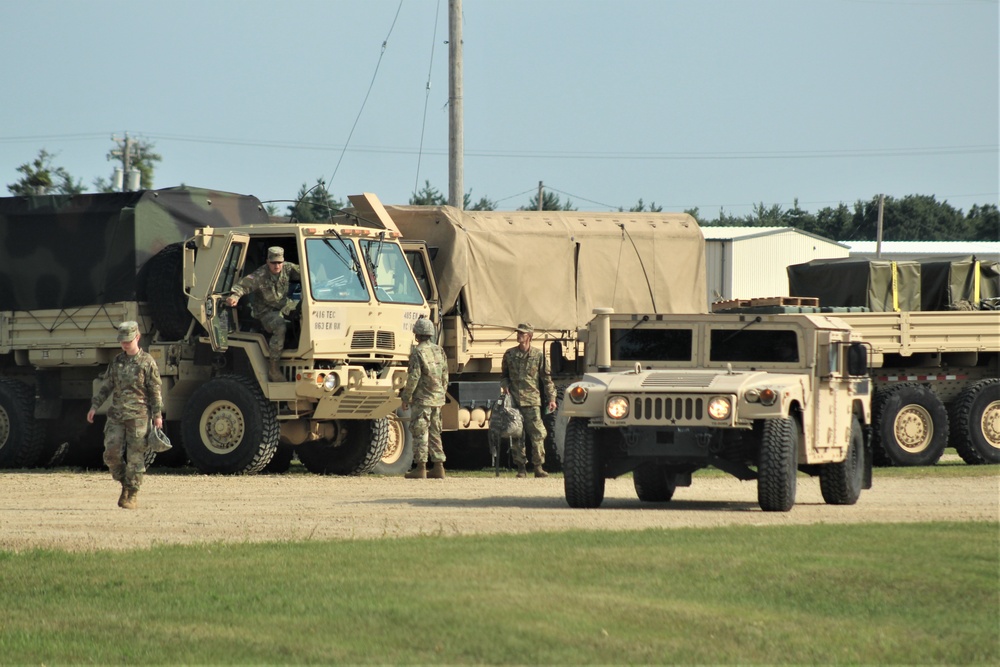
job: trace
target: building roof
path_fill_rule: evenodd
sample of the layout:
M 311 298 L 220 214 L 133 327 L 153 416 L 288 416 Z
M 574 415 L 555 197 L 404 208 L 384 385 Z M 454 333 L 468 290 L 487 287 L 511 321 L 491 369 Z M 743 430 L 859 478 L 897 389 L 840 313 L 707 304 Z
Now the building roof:
M 834 245 L 839 245 L 843 247 L 849 247 L 844 243 L 840 242 L 793 227 L 789 227 L 719 226 L 701 226 L 702 232 L 706 241 L 723 241 L 774 235 L 788 233 L 793 233 L 819 240 Z
M 942 256 L 957 255 L 974 255 L 981 258 L 1000 259 L 1000 241 L 883 241 L 881 245 L 881 254 L 885 257 L 903 257 L 907 258 L 938 255 Z M 851 256 L 875 257 L 877 241 L 844 241 L 843 244 L 849 247 Z

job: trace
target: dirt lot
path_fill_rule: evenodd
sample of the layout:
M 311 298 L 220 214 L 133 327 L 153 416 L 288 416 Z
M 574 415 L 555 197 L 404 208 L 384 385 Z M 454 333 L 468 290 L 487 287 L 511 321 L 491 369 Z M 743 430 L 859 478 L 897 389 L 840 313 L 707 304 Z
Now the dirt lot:
M 756 484 L 726 477 L 696 478 L 692 487 L 678 489 L 673 501 L 665 504 L 639 503 L 629 478 L 608 481 L 605 504 L 598 510 L 574 510 L 565 505 L 562 477 L 516 480 L 511 472 L 501 477 L 459 477 L 422 481 L 372 476 L 360 478 L 323 477 L 306 474 L 246 477 L 216 477 L 160 472 L 148 473 L 136 512 L 116 508 L 118 489 L 107 473 L 42 471 L 0 473 L 0 549 L 18 550 L 41 546 L 71 550 L 124 549 L 161 544 L 367 538 L 424 534 L 457 535 L 573 529 L 591 530 L 824 523 L 1000 520 L 1000 477 L 882 478 L 852 507 L 824 505 L 816 479 L 800 478 L 797 505 L 790 513 L 762 513 L 756 505 Z

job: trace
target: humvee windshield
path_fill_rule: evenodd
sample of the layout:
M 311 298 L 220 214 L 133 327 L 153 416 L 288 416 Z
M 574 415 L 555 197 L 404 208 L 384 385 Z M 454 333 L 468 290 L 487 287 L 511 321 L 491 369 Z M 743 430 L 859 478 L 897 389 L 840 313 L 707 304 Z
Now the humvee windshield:
M 712 329 L 710 333 L 710 361 L 727 362 L 795 363 L 799 361 L 798 338 L 794 330 L 757 329 L 744 329 Z
M 310 279 L 310 291 L 314 301 L 369 301 L 368 290 L 361 273 L 361 267 L 352 243 L 336 239 L 306 239 L 307 260 Z
M 633 328 L 629 329 L 615 329 L 611 330 L 612 348 L 612 359 L 619 361 L 690 361 L 693 353 L 692 345 L 693 335 L 691 329 L 646 329 Z

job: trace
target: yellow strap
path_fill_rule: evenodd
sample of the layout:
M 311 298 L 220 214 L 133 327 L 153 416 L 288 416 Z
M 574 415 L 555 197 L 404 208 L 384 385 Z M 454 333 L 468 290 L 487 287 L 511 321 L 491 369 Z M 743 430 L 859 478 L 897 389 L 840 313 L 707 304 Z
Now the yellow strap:
M 891 273 L 892 291 L 893 311 L 897 312 L 900 310 L 898 302 L 898 293 L 897 270 L 897 263 L 893 260 L 891 263 L 890 261 L 892 274 Z
M 981 298 L 980 297 L 980 261 L 976 260 L 974 264 L 974 280 L 973 303 L 978 309 Z

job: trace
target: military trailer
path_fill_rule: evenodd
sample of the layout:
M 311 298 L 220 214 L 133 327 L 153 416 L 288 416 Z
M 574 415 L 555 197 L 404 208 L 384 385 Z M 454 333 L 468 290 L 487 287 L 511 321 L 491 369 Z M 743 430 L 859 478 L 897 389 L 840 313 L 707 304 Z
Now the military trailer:
M 569 386 L 559 412 L 566 500 L 572 508 L 595 508 L 603 502 L 606 480 L 632 471 L 636 494 L 641 501 L 660 502 L 670 501 L 677 487 L 691 485 L 693 472 L 711 466 L 743 480 L 756 480 L 758 505 L 765 511 L 789 511 L 795 503 L 798 471 L 818 477 L 823 498 L 828 504 L 853 505 L 871 482 L 871 456 L 865 434 L 871 416 L 867 350 L 856 331 L 835 316 L 822 314 L 616 314 L 608 308 L 595 310 L 596 317 L 579 336 L 586 344 L 587 374 Z
M 324 474 L 358 474 L 374 470 L 390 447 L 398 447 L 404 432 L 394 413 L 405 378 L 414 322 L 430 313 L 393 228 L 374 194 L 353 197 L 354 215 L 339 214 L 321 223 L 274 223 L 255 197 L 183 187 L 133 193 L 0 199 L 0 246 L 6 257 L 0 268 L 0 466 L 31 466 L 45 461 L 59 446 L 86 444 L 85 418 L 95 379 L 119 350 L 115 327 L 125 319 L 140 322 L 141 343 L 156 360 L 163 382 L 164 416 L 169 432 L 180 440 L 191 463 L 204 473 L 238 474 L 287 467 L 294 450 L 308 470 Z M 234 283 L 264 262 L 269 246 L 283 246 L 286 260 L 301 265 L 301 281 L 292 285 L 286 314 L 291 321 L 280 366 L 285 382 L 269 382 L 267 335 L 251 316 L 244 300 L 234 309 L 224 303 Z
M 515 327 L 522 321 L 534 326 L 533 344 L 544 351 L 558 392 L 582 373 L 582 347 L 576 332 L 590 320 L 592 308 L 602 304 L 633 312 L 679 313 L 705 311 L 704 239 L 695 219 L 684 213 L 604 213 L 569 211 L 469 211 L 447 206 L 386 206 L 387 213 L 403 234 L 403 245 L 428 299 L 449 364 L 450 387 L 441 418 L 450 456 L 486 453 L 489 416 L 499 394 L 502 356 L 507 349 L 516 345 Z M 547 467 L 559 469 L 552 434 L 555 415 L 545 415 L 550 434 L 547 444 Z

